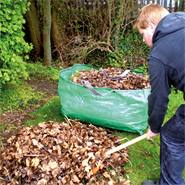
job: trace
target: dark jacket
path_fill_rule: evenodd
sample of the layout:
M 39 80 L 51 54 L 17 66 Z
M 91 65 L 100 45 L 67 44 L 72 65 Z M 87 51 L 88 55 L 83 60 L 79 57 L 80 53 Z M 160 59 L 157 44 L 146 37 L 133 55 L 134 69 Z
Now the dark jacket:
M 148 110 L 149 120 L 148 120 L 151 130 L 156 133 L 159 132 L 164 119 L 165 114 L 167 109 L 168 101 L 168 94 L 169 96 L 171 86 L 173 86 L 177 89 L 181 91 L 185 94 L 185 13 L 178 12 L 172 13 L 164 17 L 159 23 L 157 27 L 153 36 L 153 46 L 149 58 L 149 72 L 151 87 L 151 93 L 148 98 Z M 185 105 L 182 105 L 178 113 L 181 115 L 185 123 Z

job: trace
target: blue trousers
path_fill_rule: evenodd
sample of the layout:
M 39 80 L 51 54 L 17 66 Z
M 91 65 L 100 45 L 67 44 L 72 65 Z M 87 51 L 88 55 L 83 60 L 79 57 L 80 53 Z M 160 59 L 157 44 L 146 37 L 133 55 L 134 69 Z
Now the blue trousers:
M 175 115 L 161 128 L 160 137 L 160 146 L 160 185 L 185 185 L 185 182 L 182 176 L 183 169 L 185 168 L 185 105 L 181 105 L 177 110 Z

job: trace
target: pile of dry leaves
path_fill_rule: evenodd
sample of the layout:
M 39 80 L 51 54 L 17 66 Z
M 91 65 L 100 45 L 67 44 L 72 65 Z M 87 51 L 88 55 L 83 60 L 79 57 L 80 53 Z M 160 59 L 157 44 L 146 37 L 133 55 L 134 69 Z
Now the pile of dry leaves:
M 79 84 L 84 85 L 83 82 L 86 81 L 92 85 L 90 86 L 97 87 L 104 87 L 108 88 L 125 90 L 132 89 L 142 89 L 150 87 L 148 77 L 140 74 L 132 73 L 127 70 L 123 71 L 122 69 L 118 68 L 107 68 L 105 69 L 96 70 L 82 71 L 78 72 L 72 76 L 72 81 Z
M 34 127 L 27 127 L 20 129 L 17 135 L 12 136 L 7 140 L 7 144 L 0 153 L 0 185 L 13 185 L 17 184 L 26 185 L 69 185 L 84 185 L 82 184 L 91 185 L 130 185 L 130 181 L 123 179 L 124 171 L 123 165 L 128 161 L 128 153 L 125 149 L 120 152 L 115 153 L 108 157 L 105 157 L 105 151 L 120 144 L 118 137 L 108 134 L 106 130 L 92 125 L 83 124 L 75 120 L 70 120 L 61 123 L 51 122 L 46 122 Z

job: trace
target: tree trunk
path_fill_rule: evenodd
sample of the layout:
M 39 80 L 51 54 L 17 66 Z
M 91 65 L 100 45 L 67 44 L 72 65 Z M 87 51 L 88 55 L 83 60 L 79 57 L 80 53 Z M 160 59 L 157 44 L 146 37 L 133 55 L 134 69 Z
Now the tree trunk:
M 62 48 L 62 38 L 58 28 L 57 19 L 56 10 L 54 8 L 56 7 L 52 6 L 52 10 L 51 17 L 52 21 L 51 26 L 51 30 L 52 42 L 54 46 L 54 50 L 56 50 L 61 61 L 63 62 L 62 57 L 60 51 L 61 49 L 59 48 Z
M 51 26 L 51 4 L 50 0 L 44 0 L 42 1 L 43 5 L 43 40 L 44 56 L 44 64 L 47 65 L 51 65 L 51 59 L 52 61 L 51 54 L 51 42 L 50 38 Z
M 42 42 L 40 28 L 40 23 L 39 18 L 36 7 L 35 0 L 30 0 L 30 4 L 31 2 L 30 8 L 26 15 L 27 25 L 29 33 L 30 38 L 33 45 L 34 51 L 33 49 L 33 54 L 35 58 L 36 58 L 40 57 L 42 45 Z

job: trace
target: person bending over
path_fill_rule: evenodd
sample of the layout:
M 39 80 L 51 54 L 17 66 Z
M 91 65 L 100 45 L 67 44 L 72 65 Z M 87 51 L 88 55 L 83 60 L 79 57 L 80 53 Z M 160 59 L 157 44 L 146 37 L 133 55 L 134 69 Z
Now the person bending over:
M 182 103 L 178 108 L 173 116 L 162 126 L 166 112 L 168 103 L 168 97 L 172 86 L 184 93 L 184 100 L 185 98 L 185 13 L 179 12 L 170 13 L 164 8 L 157 4 L 149 4 L 142 8 L 136 21 L 135 26 L 143 37 L 143 41 L 152 49 L 148 59 L 149 75 L 151 88 L 151 92 L 148 98 L 148 120 L 149 128 L 147 132 L 147 138 L 149 139 L 160 133 L 160 178 L 157 182 L 149 180 L 144 182 L 143 185 L 185 185 L 184 179 L 182 177 L 182 173 L 185 166 L 185 104 Z

